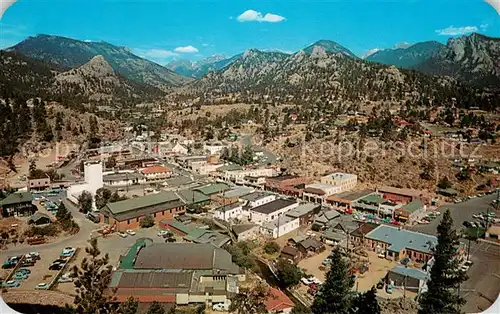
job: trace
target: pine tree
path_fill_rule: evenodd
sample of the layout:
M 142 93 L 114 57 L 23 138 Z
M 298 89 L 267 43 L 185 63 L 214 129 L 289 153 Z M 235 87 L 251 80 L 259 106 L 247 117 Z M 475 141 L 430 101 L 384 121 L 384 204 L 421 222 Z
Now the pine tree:
M 111 280 L 112 270 L 112 266 L 108 264 L 109 260 L 108 253 L 102 257 L 97 245 L 97 239 L 93 238 L 90 243 L 90 247 L 84 249 L 89 257 L 85 257 L 81 263 L 80 267 L 75 265 L 73 269 L 73 277 L 75 277 L 75 285 L 77 293 L 75 297 L 74 303 L 76 307 L 76 313 L 83 314 L 106 314 L 112 312 L 114 306 L 108 302 L 112 299 L 104 294 Z
M 85 213 L 85 214 L 89 212 L 92 208 L 93 197 L 91 193 L 87 191 L 83 191 L 78 197 L 79 208 L 81 212 Z
M 123 314 L 136 314 L 137 312 L 139 303 L 138 302 L 134 297 L 130 296 L 126 301 L 120 304 L 120 312 Z
M 423 294 L 419 303 L 419 314 L 436 313 L 436 314 L 447 313 L 460 313 L 460 306 L 464 304 L 465 300 L 458 295 L 458 291 L 459 285 L 467 279 L 465 273 L 457 269 L 459 262 L 457 257 L 459 245 L 459 236 L 453 226 L 453 221 L 449 209 L 443 214 L 443 218 L 437 228 L 438 236 L 438 241 L 434 251 L 433 263 L 430 272 L 430 280 L 427 284 L 429 290 Z
M 352 289 L 354 285 L 354 279 L 349 275 L 350 266 L 348 261 L 342 256 L 340 251 L 337 249 L 332 252 L 331 259 L 331 268 L 327 273 L 325 282 L 321 287 L 315 298 L 311 309 L 314 314 L 321 314 L 325 313 L 338 314 L 349 313 L 352 304 L 353 296 Z
M 357 313 L 362 314 L 379 314 L 381 313 L 381 309 L 376 298 L 376 289 L 377 288 L 373 287 L 371 289 L 362 294 L 361 294 L 356 303 L 357 305 Z
M 239 293 L 231 299 L 230 313 L 243 314 L 263 314 L 267 313 L 265 302 L 269 296 L 269 292 L 268 287 L 260 284 L 258 286 L 252 289 L 244 288 L 240 289 Z

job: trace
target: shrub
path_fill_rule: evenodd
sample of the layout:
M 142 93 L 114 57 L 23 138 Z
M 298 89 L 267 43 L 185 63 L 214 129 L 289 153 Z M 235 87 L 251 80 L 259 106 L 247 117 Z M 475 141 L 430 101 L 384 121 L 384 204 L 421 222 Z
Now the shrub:
M 153 226 L 154 226 L 155 222 L 153 217 L 151 215 L 147 215 L 149 216 L 146 216 L 142 219 L 140 221 L 140 227 L 143 228 L 149 228 Z
M 59 228 L 54 224 L 52 224 L 45 226 L 41 227 L 33 226 L 26 231 L 25 234 L 27 237 L 40 236 L 57 236 L 60 232 Z
M 279 244 L 274 241 L 269 241 L 265 244 L 264 249 L 264 251 L 268 254 L 274 254 L 280 251 L 280 247 Z

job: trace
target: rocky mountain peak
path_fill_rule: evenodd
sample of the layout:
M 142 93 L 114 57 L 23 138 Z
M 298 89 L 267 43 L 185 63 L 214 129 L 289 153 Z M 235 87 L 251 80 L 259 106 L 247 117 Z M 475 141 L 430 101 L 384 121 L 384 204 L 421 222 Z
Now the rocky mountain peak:
M 110 76 L 115 74 L 115 72 L 111 66 L 105 59 L 102 55 L 98 55 L 94 57 L 93 57 L 90 61 L 80 67 L 79 66 L 79 70 L 85 74 L 90 75 L 97 77 L 101 77 Z

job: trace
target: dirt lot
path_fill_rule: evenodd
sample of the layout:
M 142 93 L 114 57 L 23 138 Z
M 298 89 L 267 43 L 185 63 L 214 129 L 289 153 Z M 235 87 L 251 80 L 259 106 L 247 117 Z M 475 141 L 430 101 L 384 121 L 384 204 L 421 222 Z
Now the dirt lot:
M 325 271 L 318 269 L 322 264 L 323 260 L 327 258 L 331 253 L 331 247 L 327 246 L 327 248 L 321 253 L 305 259 L 301 260 L 298 265 L 301 269 L 305 270 L 306 273 L 314 276 L 320 280 L 324 282 L 325 278 Z

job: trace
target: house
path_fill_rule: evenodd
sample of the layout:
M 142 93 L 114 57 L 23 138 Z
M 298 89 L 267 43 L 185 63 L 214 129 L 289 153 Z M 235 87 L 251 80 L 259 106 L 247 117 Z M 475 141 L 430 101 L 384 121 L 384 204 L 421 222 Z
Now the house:
M 221 247 L 226 244 L 231 242 L 231 238 L 216 231 L 196 227 L 196 225 L 188 224 L 182 222 L 177 220 L 167 219 L 162 219 L 159 224 L 160 228 L 169 230 L 180 236 L 182 236 L 184 240 L 192 243 L 211 244 L 217 247 Z
M 346 239 L 347 235 L 339 230 L 333 228 L 329 228 L 321 232 L 321 237 L 320 237 L 323 242 L 330 245 L 334 245 L 339 243 Z
M 322 229 L 326 228 L 330 223 L 331 222 L 335 219 L 340 217 L 340 213 L 335 210 L 331 210 L 315 215 L 313 219 L 313 227 L 314 225 L 318 226 L 314 228 Z
M 141 170 L 140 173 L 145 177 L 147 181 L 152 181 L 165 179 L 169 178 L 172 174 L 172 170 L 168 167 L 159 165 L 155 165 Z
M 152 216 L 156 223 L 163 219 L 171 219 L 177 215 L 185 214 L 185 204 L 179 196 L 173 192 L 161 192 L 159 193 L 125 200 L 113 203 L 109 203 L 101 209 L 100 217 L 100 221 L 113 226 L 122 231 L 139 227 L 140 220 L 147 216 Z
M 273 177 L 277 175 L 277 171 L 273 168 L 262 168 L 235 170 L 228 170 L 224 171 L 219 168 L 218 170 L 220 179 L 233 182 L 242 183 L 244 182 L 244 178 L 249 176 L 254 177 Z
M 31 216 L 28 221 L 29 224 L 33 224 L 37 226 L 41 225 L 50 224 L 51 222 L 51 221 L 50 217 L 46 214 L 38 212 L 37 212 Z
M 220 220 L 228 221 L 236 219 L 238 219 L 242 214 L 243 203 L 241 202 L 235 202 L 235 203 L 224 205 L 216 209 L 215 212 L 214 217 Z
M 278 289 L 273 287 L 270 287 L 268 296 L 265 302 L 266 309 L 268 313 L 273 314 L 286 314 L 290 313 L 295 305 L 285 293 Z
M 380 225 L 365 235 L 366 243 L 369 248 L 377 252 L 386 252 L 386 258 L 393 260 L 398 261 L 405 257 L 408 257 L 413 260 L 419 262 L 426 262 L 432 258 L 432 250 L 437 242 L 437 237 L 407 230 L 386 225 Z
M 252 208 L 260 206 L 275 200 L 276 199 L 276 195 L 265 192 L 254 192 L 240 197 L 240 200 L 246 202 L 245 206 Z
M 263 223 L 260 227 L 260 233 L 265 236 L 275 239 L 280 237 L 299 228 L 299 219 L 286 216 L 282 215 L 271 221 Z
M 338 188 L 337 192 L 332 194 L 342 193 L 354 189 L 357 183 L 357 175 L 345 173 L 333 173 L 328 175 L 321 177 L 320 182 L 324 184 L 328 184 L 339 187 Z
M 286 245 L 282 250 L 279 257 L 290 261 L 294 263 L 296 263 L 301 259 L 302 253 L 296 248 L 289 245 Z
M 324 244 L 320 241 L 312 237 L 311 237 L 307 239 L 298 243 L 297 248 L 305 255 L 309 254 L 307 253 L 309 252 L 318 253 L 324 251 L 325 247 Z
M 427 291 L 427 282 L 430 278 L 430 274 L 419 269 L 415 268 L 410 268 L 402 265 L 398 265 L 392 269 L 387 273 L 387 279 L 391 281 L 395 287 L 403 289 L 417 293 L 422 293 Z
M 148 303 L 154 301 L 182 305 L 193 303 L 222 303 L 227 302 L 230 296 L 238 292 L 239 281 L 244 279 L 239 267 L 232 262 L 231 255 L 226 251 L 211 244 L 181 243 L 154 243 L 138 246 L 134 245 L 126 256 L 122 258 L 120 268 L 113 272 L 109 288 L 106 290 L 106 294 L 119 302 L 125 302 L 129 297 L 133 297 L 140 303 Z
M 286 213 L 287 216 L 299 219 L 300 223 L 301 226 L 310 224 L 309 223 L 315 214 L 316 214 L 320 211 L 321 207 L 319 204 L 309 203 L 304 203 Z
M 198 191 L 194 190 L 181 190 L 176 192 L 176 193 L 182 200 L 187 206 L 187 209 L 192 211 L 194 207 L 201 207 L 209 205 L 211 202 L 211 198 Z
M 114 173 L 111 173 L 103 175 L 102 179 L 104 186 L 129 186 L 133 185 L 142 184 L 146 182 L 145 176 L 140 173 L 132 172 L 118 172 Z
M 265 184 L 266 180 L 267 177 L 263 176 L 245 176 L 241 182 L 240 183 L 245 186 L 249 186 L 256 187 L 262 190 Z
M 225 191 L 229 191 L 230 190 L 230 186 L 228 184 L 224 183 L 212 183 L 214 184 L 210 184 L 199 187 L 193 188 L 192 190 L 200 192 L 206 196 L 211 198 L 211 200 L 217 200 L 219 194 Z
M 378 227 L 378 224 L 372 223 L 362 223 L 357 229 L 350 233 L 350 235 L 349 235 L 351 243 L 353 243 L 357 245 L 361 245 L 365 243 L 365 239 L 366 235 L 367 234 L 373 230 Z
M 421 198 L 422 193 L 416 190 L 399 188 L 391 187 L 383 187 L 378 189 L 378 192 L 382 194 L 384 199 L 387 200 L 398 203 L 408 203 L 416 199 Z
M 340 193 L 341 190 L 339 186 L 329 184 L 321 183 L 314 183 L 306 185 L 303 191 L 303 197 L 302 195 L 303 200 L 309 202 L 322 204 L 326 202 L 327 197 L 333 194 Z
M 266 182 L 264 186 L 265 190 L 279 193 L 284 195 L 298 197 L 302 197 L 303 190 L 306 184 L 310 183 L 311 179 L 303 177 L 287 175 L 269 178 L 271 177 L 266 178 Z
M 177 144 L 170 150 L 174 153 L 178 155 L 187 155 L 189 151 L 187 147 L 179 143 L 175 143 Z
M 272 221 L 277 218 L 283 215 L 290 210 L 297 207 L 299 204 L 295 200 L 283 199 L 277 199 L 271 202 L 249 209 L 250 217 L 250 221 L 257 224 L 261 224 Z
M 29 216 L 33 214 L 37 210 L 33 203 L 33 197 L 31 193 L 27 192 L 22 192 L 20 193 L 14 193 L 10 194 L 4 199 L 0 203 L 0 208 L 2 209 L 1 213 L 3 218 L 13 216 Z
M 49 176 L 45 174 L 45 177 L 41 178 L 28 178 L 27 183 L 27 187 L 29 191 L 36 190 L 43 190 L 51 187 L 51 180 Z
M 217 196 L 217 200 L 220 204 L 224 204 L 233 203 L 239 201 L 240 198 L 253 192 L 254 192 L 254 188 L 246 187 L 235 187 L 227 191 L 224 191 Z
M 183 156 L 176 158 L 178 163 L 183 167 L 186 168 L 196 171 L 199 168 L 207 164 L 208 163 L 207 156 Z
M 420 199 L 416 199 L 400 208 L 395 210 L 395 217 L 397 220 L 405 222 L 410 224 L 415 223 L 427 215 L 425 213 L 426 207 Z
M 254 239 L 259 230 L 259 226 L 255 224 L 240 224 L 238 225 L 233 225 L 232 228 L 232 232 L 235 237 L 236 237 L 237 241 L 243 241 L 250 240 Z

